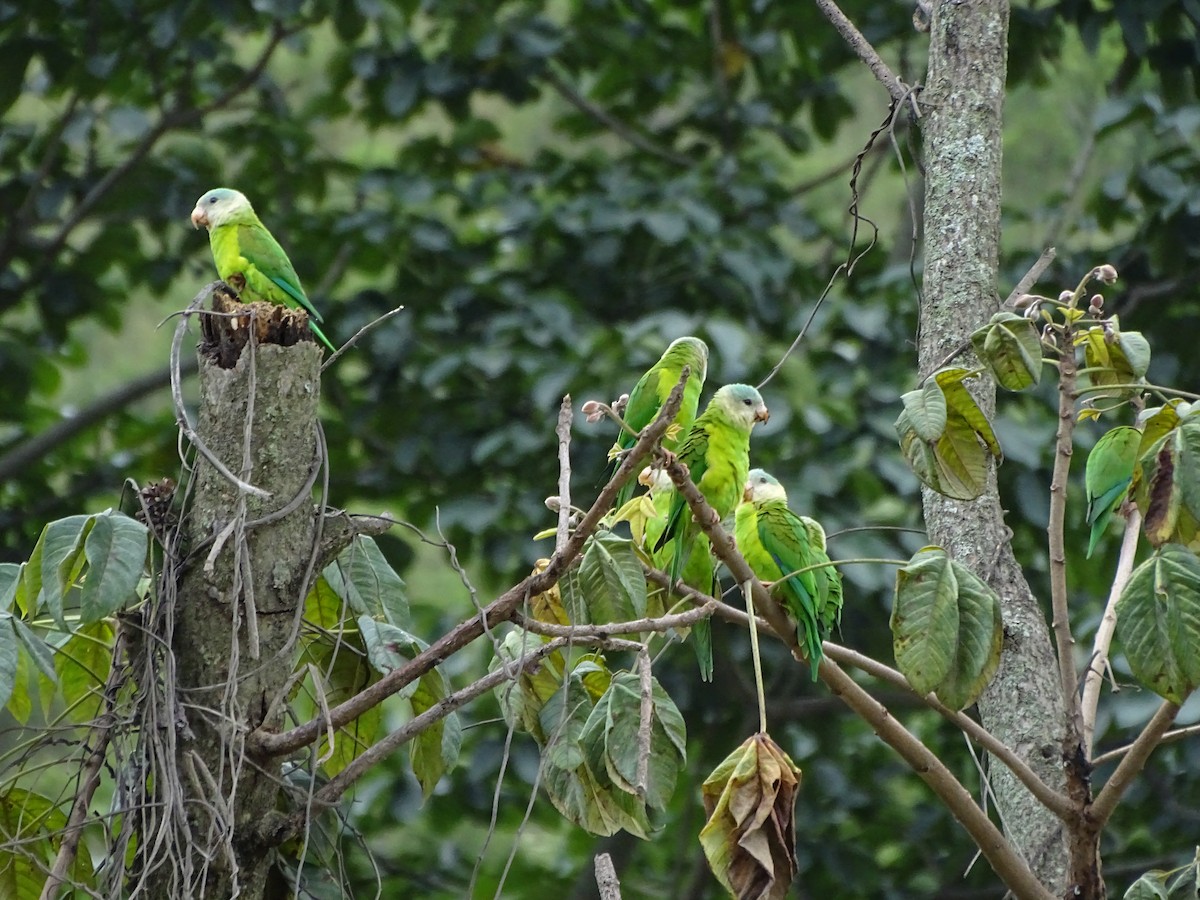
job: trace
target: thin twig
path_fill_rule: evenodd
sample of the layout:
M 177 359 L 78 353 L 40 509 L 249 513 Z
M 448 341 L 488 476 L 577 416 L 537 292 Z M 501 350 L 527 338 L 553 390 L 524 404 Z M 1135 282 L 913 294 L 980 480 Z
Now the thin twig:
M 767 724 L 766 705 L 758 638 L 758 631 L 754 624 L 753 582 L 744 582 L 742 586 L 743 595 L 746 603 L 751 645 L 753 667 L 759 718 L 759 732 L 764 734 L 768 731 Z
M 556 429 L 558 440 L 559 478 L 559 505 L 555 549 L 556 554 L 561 552 L 565 546 L 568 535 L 571 512 L 571 496 L 570 481 L 571 477 L 570 450 L 571 427 L 573 415 L 572 403 L 570 394 L 565 394 L 561 404 Z
M 1117 620 L 1115 608 L 1132 572 L 1139 540 L 1141 519 L 1140 511 L 1132 506 L 1125 528 L 1116 570 L 1103 616 L 1094 639 L 1091 663 L 1085 675 L 1081 707 L 1082 725 L 1086 754 L 1090 759 L 1093 751 L 1097 710 L 1104 673 L 1109 666 L 1109 651 Z
M 1046 248 L 1038 259 L 1018 282 L 1004 302 L 1004 306 L 1011 306 L 1018 297 L 1029 292 L 1034 285 L 1056 257 L 1056 249 L 1051 246 Z
M 1180 710 L 1179 706 L 1170 702 L 1164 702 L 1131 745 L 1127 748 L 1121 761 L 1097 796 L 1089 809 L 1091 826 L 1097 830 L 1103 827 L 1134 778 L 1142 769 L 1150 755 L 1174 721 Z
M 647 794 L 649 761 L 651 750 L 651 735 L 653 716 L 653 689 L 651 660 L 648 647 L 644 644 L 637 657 L 637 668 L 639 676 L 640 696 L 639 725 L 637 737 L 638 741 L 638 755 L 635 775 L 636 781 L 635 785 L 639 797 L 644 800 Z
M 565 99 L 579 110 L 606 127 L 620 138 L 639 149 L 680 166 L 691 166 L 692 160 L 652 141 L 635 129 L 584 97 L 568 84 L 552 69 L 546 69 L 541 77 Z
M 867 65 L 880 83 L 885 87 L 895 103 L 900 104 L 912 94 L 905 84 L 894 74 L 867 40 L 833 0 L 815 0 L 816 4 L 862 61 Z
M 1172 743 L 1200 733 L 1200 724 L 1199 724 L 1166 731 L 1158 741 L 1159 745 Z M 1135 744 L 1131 743 L 1099 755 L 1091 761 L 1094 768 L 1117 760 L 1124 756 L 1133 748 Z
M 364 335 L 393 317 L 406 308 L 401 305 L 378 317 L 365 325 L 331 355 L 321 366 L 322 373 L 327 369 L 348 350 L 356 344 Z

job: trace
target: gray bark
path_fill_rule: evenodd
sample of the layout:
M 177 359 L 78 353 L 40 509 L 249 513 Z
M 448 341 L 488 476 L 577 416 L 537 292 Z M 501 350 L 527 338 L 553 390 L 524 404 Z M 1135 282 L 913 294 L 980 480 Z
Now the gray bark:
M 1005 0 L 938 0 L 933 9 L 929 71 L 921 101 L 926 175 L 924 222 L 925 255 L 923 299 L 920 318 L 919 355 L 921 372 L 926 375 L 998 309 L 997 282 L 1001 194 L 1002 110 L 1006 71 L 1008 4 Z M 931 539 L 986 578 L 1002 599 L 1005 636 L 1000 669 L 978 703 L 983 725 L 1020 755 L 1051 787 L 1062 788 L 1063 702 L 1046 618 L 1013 554 L 992 471 L 985 494 L 974 502 L 955 501 L 925 489 L 923 495 L 925 519 Z M 1058 892 L 1066 882 L 1067 854 L 1061 823 L 1000 765 L 991 768 L 991 779 L 1006 832 L 1044 885 Z M 971 391 L 989 417 L 995 408 L 995 386 L 989 379 L 979 379 Z
M 294 644 L 314 542 L 315 520 L 306 489 L 316 454 L 321 350 L 308 339 L 288 347 L 265 344 L 243 352 L 233 369 L 220 368 L 208 359 L 201 359 L 198 435 L 235 474 L 272 495 L 266 500 L 246 494 L 198 457 L 188 510 L 181 527 L 184 560 L 173 609 L 173 647 L 177 705 L 173 766 L 158 772 L 155 791 L 161 799 L 180 790 L 186 815 L 177 817 L 171 828 L 180 858 L 149 875 L 149 896 L 262 899 L 271 859 L 259 834 L 281 798 L 279 763 L 247 757 L 244 736 L 263 724 L 277 729 L 282 723 L 282 696 L 293 669 Z M 247 524 L 284 508 L 303 491 L 306 495 L 291 512 L 265 524 L 247 528 Z

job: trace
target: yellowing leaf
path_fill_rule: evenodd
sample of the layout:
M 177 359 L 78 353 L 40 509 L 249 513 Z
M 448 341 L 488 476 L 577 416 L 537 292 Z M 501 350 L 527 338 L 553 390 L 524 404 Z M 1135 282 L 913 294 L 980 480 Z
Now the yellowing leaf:
M 702 798 L 708 819 L 700 833 L 700 841 L 711 870 L 724 887 L 738 899 L 781 900 L 786 897 L 797 871 L 795 852 L 795 803 L 802 772 L 766 733 L 759 733 L 744 742 L 717 767 L 702 785 Z

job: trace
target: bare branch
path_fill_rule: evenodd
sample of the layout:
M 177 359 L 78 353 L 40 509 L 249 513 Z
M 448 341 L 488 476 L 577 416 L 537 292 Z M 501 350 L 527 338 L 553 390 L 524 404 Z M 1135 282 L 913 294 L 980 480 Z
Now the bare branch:
M 571 510 L 571 493 L 570 489 L 571 469 L 569 451 L 573 413 L 571 397 L 567 393 L 561 403 L 556 430 L 558 441 L 559 475 L 559 503 L 555 550 L 560 553 L 567 541 Z
M 1175 742 L 1200 733 L 1200 724 L 1169 730 L 1157 741 L 1161 745 Z M 1119 759 L 1129 752 L 1135 745 L 1131 743 L 1099 755 L 1092 760 L 1093 769 Z
M 911 91 L 890 69 L 858 29 L 842 11 L 833 0 L 815 0 L 816 4 L 863 62 L 867 65 L 880 83 L 885 87 L 895 103 L 900 104 L 910 97 Z
M 1092 828 L 1098 831 L 1104 826 L 1135 776 L 1141 771 L 1150 755 L 1174 721 L 1180 710 L 1179 706 L 1170 702 L 1164 702 L 1125 753 L 1121 761 L 1091 805 L 1088 816 Z
M 1094 745 L 1095 723 L 1100 692 L 1105 671 L 1109 668 L 1109 650 L 1117 622 L 1115 607 L 1132 573 L 1140 533 L 1141 515 L 1136 507 L 1131 507 L 1122 541 L 1116 570 L 1103 616 L 1094 640 L 1091 662 L 1085 675 L 1081 711 L 1084 744 L 1087 756 L 1091 757 Z
M 620 885 L 611 856 L 607 853 L 598 853 L 594 859 L 594 865 L 597 887 L 601 900 L 621 900 Z
M 327 369 L 362 337 L 370 331 L 387 321 L 405 309 L 403 304 L 378 317 L 365 325 L 331 355 L 323 364 L 321 368 L 322 373 Z

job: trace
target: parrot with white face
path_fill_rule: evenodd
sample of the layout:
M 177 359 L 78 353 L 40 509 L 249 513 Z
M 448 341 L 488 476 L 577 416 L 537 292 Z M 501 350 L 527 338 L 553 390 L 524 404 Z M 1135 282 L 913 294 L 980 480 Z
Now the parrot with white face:
M 245 285 L 238 291 L 243 302 L 267 301 L 293 309 L 303 309 L 309 315 L 309 326 L 316 336 L 332 351 L 334 347 L 318 326 L 324 320 L 307 297 L 293 266 L 283 249 L 259 219 L 245 195 L 230 188 L 217 188 L 207 192 L 199 198 L 191 214 L 191 222 L 195 228 L 205 227 L 209 230 L 210 245 L 219 277 L 227 282 L 239 275 Z

